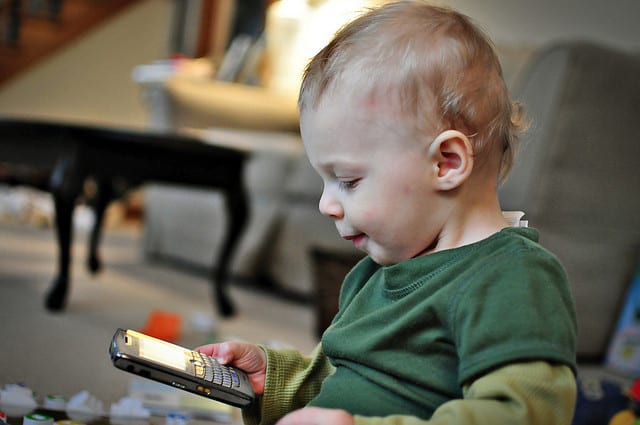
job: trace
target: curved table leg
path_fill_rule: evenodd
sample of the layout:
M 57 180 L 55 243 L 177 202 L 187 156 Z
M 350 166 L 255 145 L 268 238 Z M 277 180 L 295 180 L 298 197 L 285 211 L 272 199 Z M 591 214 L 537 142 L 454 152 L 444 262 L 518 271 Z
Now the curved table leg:
M 80 174 L 76 168 L 74 160 L 68 158 L 58 161 L 51 176 L 51 190 L 54 198 L 56 231 L 59 249 L 58 264 L 58 273 L 53 282 L 45 301 L 46 308 L 52 311 L 59 311 L 64 309 L 65 305 L 70 275 L 71 251 L 71 244 L 73 227 L 72 222 L 73 211 L 77 197 L 80 192 L 84 178 Z
M 114 192 L 110 179 L 98 179 L 96 182 L 96 192 L 91 204 L 95 217 L 94 224 L 90 234 L 89 245 L 89 249 L 87 261 L 87 268 L 93 275 L 101 270 L 102 266 L 98 251 L 102 233 L 102 227 L 105 211 L 111 201 L 114 197 Z
M 236 187 L 225 191 L 226 199 L 226 206 L 229 224 L 225 239 L 217 263 L 212 283 L 214 291 L 216 303 L 220 314 L 224 317 L 230 317 L 236 312 L 233 304 L 227 293 L 228 270 L 230 265 L 230 261 L 239 241 L 248 218 L 248 205 L 247 196 L 240 178 Z

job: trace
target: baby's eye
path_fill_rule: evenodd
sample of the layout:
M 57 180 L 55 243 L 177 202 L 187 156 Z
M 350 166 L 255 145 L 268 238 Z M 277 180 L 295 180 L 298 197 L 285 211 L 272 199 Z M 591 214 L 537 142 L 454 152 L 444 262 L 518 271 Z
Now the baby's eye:
M 339 185 L 341 189 L 346 190 L 351 190 L 355 189 L 360 181 L 360 179 L 351 179 L 349 180 L 340 180 Z

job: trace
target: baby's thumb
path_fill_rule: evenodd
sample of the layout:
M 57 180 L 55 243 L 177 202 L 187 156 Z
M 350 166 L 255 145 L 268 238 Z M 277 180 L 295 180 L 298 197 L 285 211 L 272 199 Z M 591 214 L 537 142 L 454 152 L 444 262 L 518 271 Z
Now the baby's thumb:
M 218 362 L 222 364 L 226 364 L 232 362 L 235 358 L 235 354 L 231 347 L 228 343 L 225 342 L 218 344 L 217 348 L 213 354 L 213 356 Z

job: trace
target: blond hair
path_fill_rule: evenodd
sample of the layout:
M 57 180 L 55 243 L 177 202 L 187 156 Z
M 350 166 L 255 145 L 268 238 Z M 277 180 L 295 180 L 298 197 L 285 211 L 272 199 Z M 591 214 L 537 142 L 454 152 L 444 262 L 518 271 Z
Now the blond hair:
M 514 150 L 521 124 L 521 108 L 511 101 L 502 73 L 501 66 L 491 41 L 469 18 L 449 8 L 433 6 L 419 0 L 406 0 L 389 3 L 373 9 L 357 18 L 338 31 L 332 41 L 317 54 L 306 67 L 299 97 L 300 112 L 316 107 L 325 95 L 332 90 L 344 91 L 353 86 L 365 96 L 383 95 L 385 99 L 398 104 L 398 113 L 403 117 L 410 119 L 415 130 L 422 132 L 456 129 L 470 136 L 476 156 L 498 149 L 502 156 L 500 176 L 504 177 L 513 163 Z

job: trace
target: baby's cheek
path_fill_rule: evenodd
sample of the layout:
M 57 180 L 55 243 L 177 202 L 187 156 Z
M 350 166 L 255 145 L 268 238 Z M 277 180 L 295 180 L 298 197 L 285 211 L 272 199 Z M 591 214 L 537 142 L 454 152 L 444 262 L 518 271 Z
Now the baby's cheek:
M 361 210 L 359 215 L 360 219 L 358 224 L 361 229 L 362 230 L 369 235 L 377 233 L 381 226 L 383 226 L 388 219 L 384 212 L 384 205 L 375 206 Z

